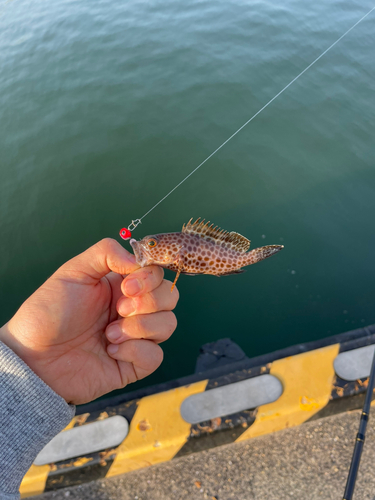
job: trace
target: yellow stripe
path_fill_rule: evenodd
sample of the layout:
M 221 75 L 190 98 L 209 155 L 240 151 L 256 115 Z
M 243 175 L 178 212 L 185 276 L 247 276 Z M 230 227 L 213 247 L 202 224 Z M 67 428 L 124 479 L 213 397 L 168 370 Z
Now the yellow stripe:
M 180 414 L 180 405 L 188 396 L 205 391 L 208 380 L 204 380 L 190 385 L 143 398 L 139 402 L 136 412 L 131 422 L 129 433 L 117 450 L 117 454 L 106 476 L 110 477 L 157 463 L 172 459 L 186 442 L 190 433 L 191 425 L 183 420 Z
M 24 477 L 21 483 L 20 488 L 21 498 L 23 498 L 40 494 L 44 492 L 46 482 L 50 471 L 50 465 L 38 466 L 32 465 Z M 86 417 L 90 414 L 85 414 L 84 416 L 80 415 L 79 416 L 75 416 L 62 432 L 69 430 L 74 427 L 75 423 L 79 421 L 82 421 L 83 417 Z
M 276 431 L 288 427 L 296 426 L 304 422 L 324 407 L 329 402 L 335 374 L 333 363 L 339 351 L 339 343 L 330 346 L 290 357 L 272 362 L 270 373 L 278 378 L 283 385 L 283 394 L 277 401 L 259 407 L 255 421 L 236 441 L 242 441 L 247 439 Z
M 273 362 L 270 373 L 278 378 L 283 384 L 284 392 L 276 402 L 259 407 L 255 422 L 236 441 L 240 441 L 303 423 L 320 410 L 328 403 L 331 393 L 334 376 L 333 362 L 339 351 L 339 344 L 323 348 Z M 181 418 L 180 405 L 188 396 L 205 391 L 208 379 L 194 384 L 140 399 L 135 415 L 131 421 L 129 435 L 118 448 L 116 457 L 106 476 L 113 476 L 150 465 L 172 459 L 186 442 L 190 433 L 190 425 Z M 33 465 L 26 474 L 21 484 L 20 490 L 22 498 L 43 493 L 50 469 L 50 465 L 40 466 Z M 65 430 L 72 428 L 78 417 L 75 417 Z
M 38 466 L 32 465 L 23 479 L 20 488 L 21 498 L 38 495 L 44 492 L 45 486 L 50 469 L 50 465 Z

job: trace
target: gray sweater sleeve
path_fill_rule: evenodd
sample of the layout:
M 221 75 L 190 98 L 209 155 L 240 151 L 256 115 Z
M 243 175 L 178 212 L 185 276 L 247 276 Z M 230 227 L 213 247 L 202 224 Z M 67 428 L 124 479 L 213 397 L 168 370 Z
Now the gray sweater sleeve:
M 11 350 L 0 341 L 0 500 L 19 500 L 19 487 L 23 477 L 31 466 L 37 454 L 51 439 L 68 425 L 75 413 L 75 407 L 69 405 L 47 385 Z

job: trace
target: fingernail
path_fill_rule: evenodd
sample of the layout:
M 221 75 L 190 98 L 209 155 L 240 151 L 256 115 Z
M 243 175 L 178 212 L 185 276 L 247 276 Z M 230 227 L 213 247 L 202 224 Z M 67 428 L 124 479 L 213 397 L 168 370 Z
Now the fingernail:
M 135 309 L 133 301 L 131 299 L 127 299 L 122 302 L 120 307 L 119 308 L 119 314 L 122 316 L 127 316 L 136 311 L 135 310 Z
M 110 354 L 114 354 L 118 351 L 119 347 L 119 346 L 114 344 L 110 344 L 107 348 L 108 353 Z
M 131 295 L 133 296 L 139 293 L 143 288 L 143 283 L 142 283 L 137 279 L 132 279 L 126 281 L 125 286 L 125 292 L 127 295 Z
M 114 324 L 114 325 L 109 326 L 106 333 L 107 338 L 111 341 L 113 341 L 117 340 L 121 337 L 122 333 L 122 332 L 118 324 Z

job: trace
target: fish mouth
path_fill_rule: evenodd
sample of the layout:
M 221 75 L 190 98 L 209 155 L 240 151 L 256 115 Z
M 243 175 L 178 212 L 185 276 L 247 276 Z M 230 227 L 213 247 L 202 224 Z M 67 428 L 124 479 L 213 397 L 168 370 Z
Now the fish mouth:
M 132 237 L 129 242 L 132 247 L 137 262 L 141 267 L 145 267 L 147 264 L 147 257 L 148 256 L 144 255 L 143 250 L 141 244 L 134 239 Z

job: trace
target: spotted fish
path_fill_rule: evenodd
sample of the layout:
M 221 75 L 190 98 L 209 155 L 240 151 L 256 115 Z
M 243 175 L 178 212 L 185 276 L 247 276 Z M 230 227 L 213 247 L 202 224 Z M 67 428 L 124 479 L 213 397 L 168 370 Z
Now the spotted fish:
M 182 226 L 182 232 L 170 233 L 163 233 L 146 236 L 141 241 L 130 240 L 138 264 L 142 267 L 150 265 L 157 265 L 176 272 L 176 277 L 172 286 L 172 291 L 180 274 L 194 275 L 199 274 L 209 274 L 217 276 L 225 276 L 244 272 L 243 267 L 256 263 L 269 257 L 284 248 L 282 245 L 269 245 L 247 252 L 250 246 L 250 240 L 235 232 L 228 232 L 198 218 L 195 222 L 190 221 Z

